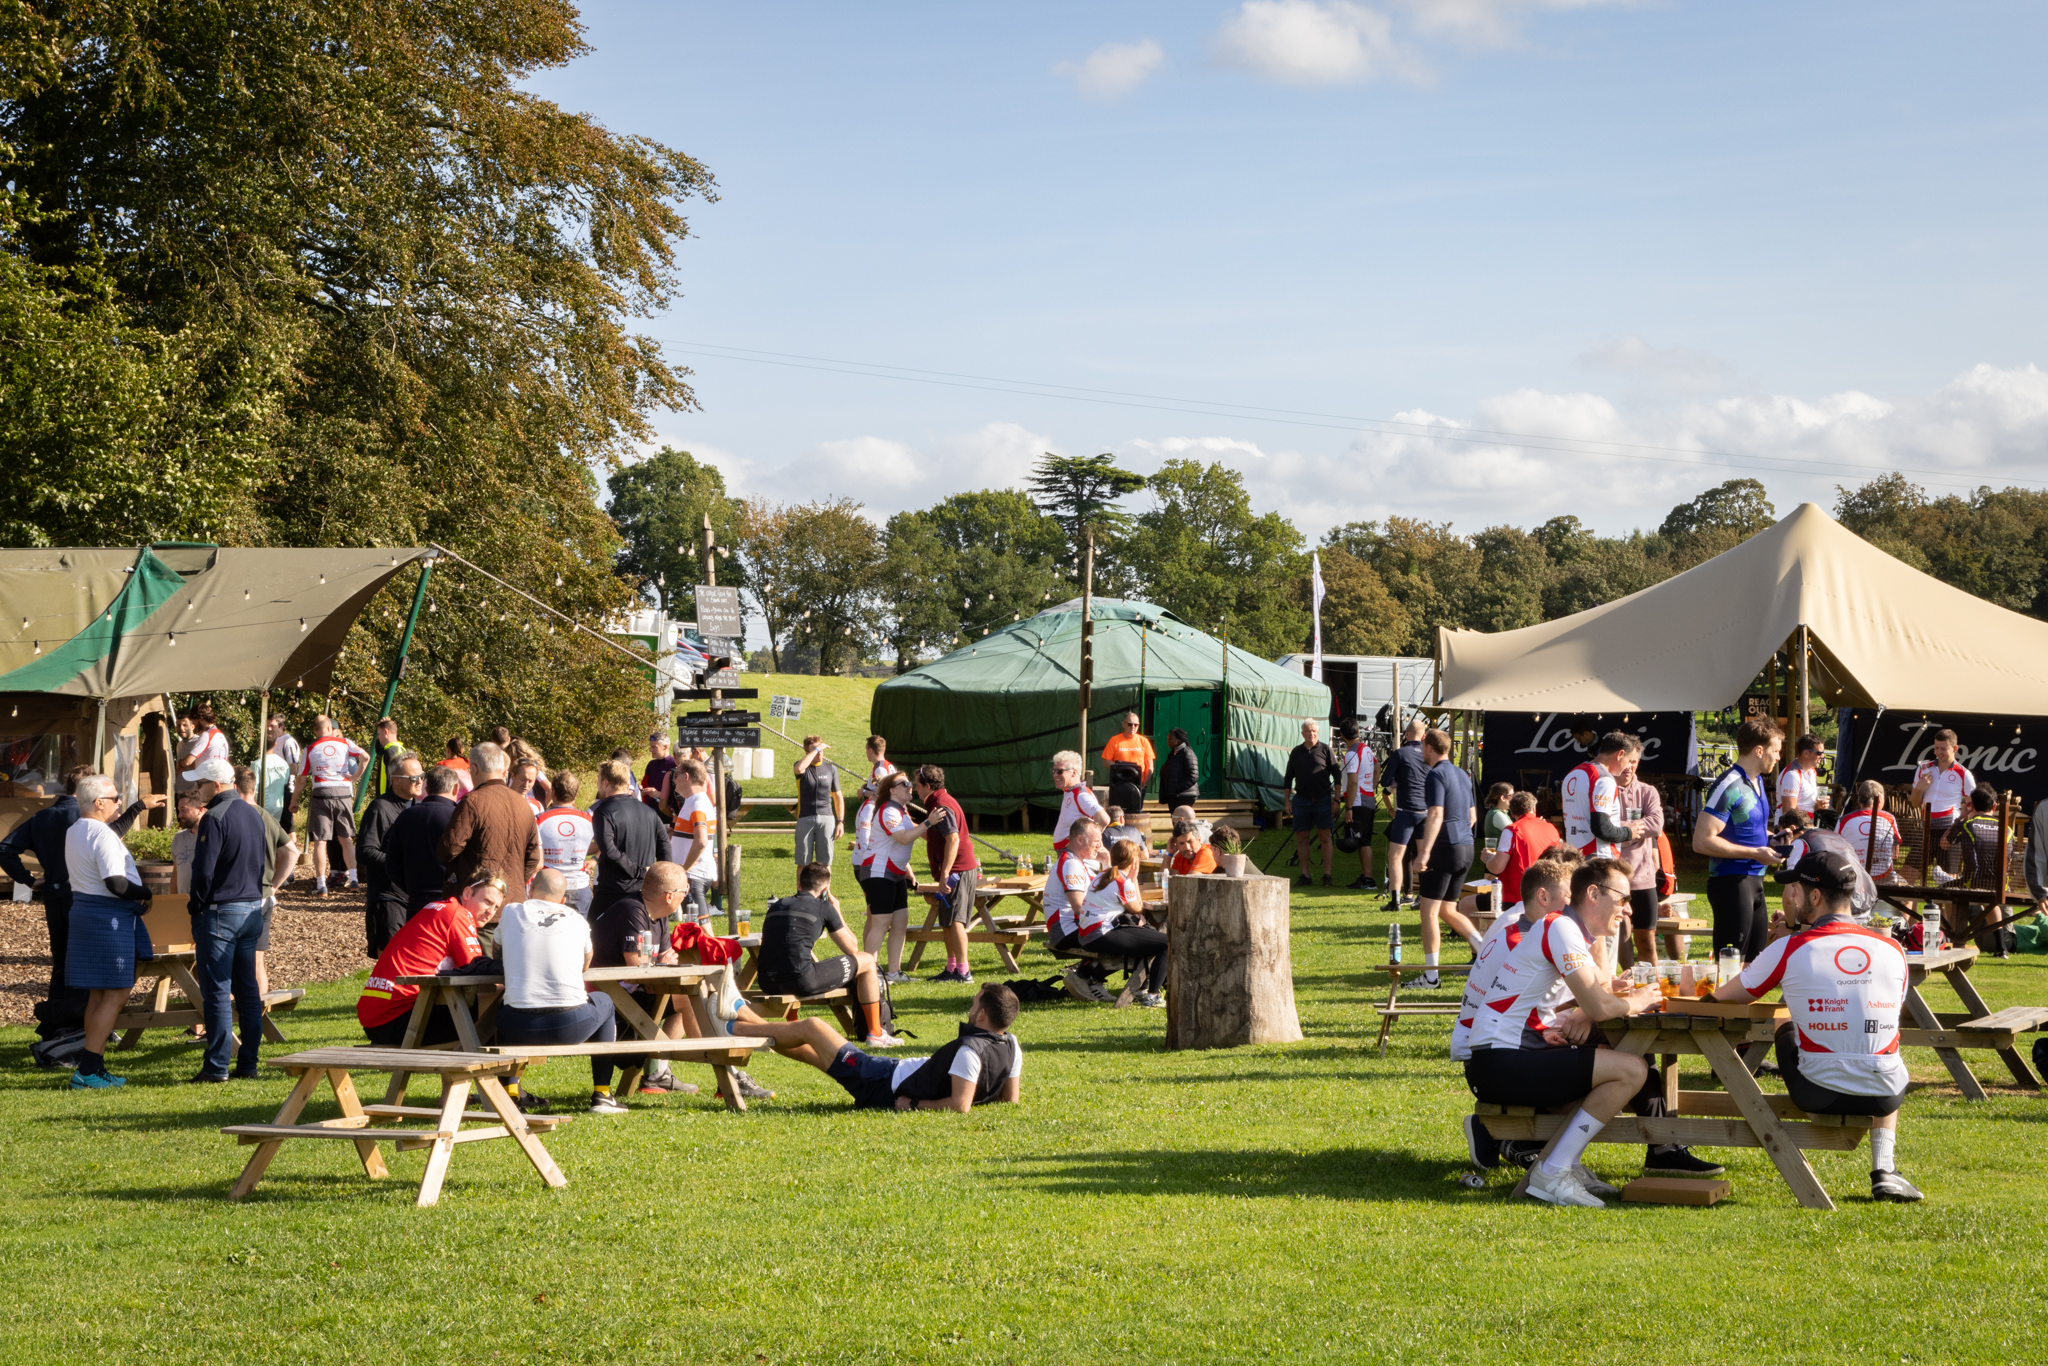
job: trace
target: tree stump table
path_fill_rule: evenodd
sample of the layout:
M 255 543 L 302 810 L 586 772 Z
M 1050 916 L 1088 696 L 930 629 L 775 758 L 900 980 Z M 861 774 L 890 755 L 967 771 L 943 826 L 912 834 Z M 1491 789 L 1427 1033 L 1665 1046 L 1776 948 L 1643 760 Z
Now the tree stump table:
M 1285 878 L 1258 875 L 1235 877 L 1220 875 L 1178 875 L 1169 884 L 1166 1042 L 1169 1049 L 1213 1048 L 1302 1039 L 1291 976 L 1289 883 Z

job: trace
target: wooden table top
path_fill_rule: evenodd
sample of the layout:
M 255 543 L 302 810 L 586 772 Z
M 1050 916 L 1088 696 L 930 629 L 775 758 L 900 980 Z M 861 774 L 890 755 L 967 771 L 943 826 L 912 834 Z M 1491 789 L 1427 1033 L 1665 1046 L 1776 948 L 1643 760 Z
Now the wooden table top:
M 1917 968 L 1926 971 L 1940 970 L 1952 966 L 1967 966 L 1975 961 L 1980 952 L 1976 945 L 1972 944 L 1928 953 L 1907 952 L 1906 956 L 1909 969 Z
M 609 982 L 637 982 L 653 980 L 681 980 L 694 982 L 717 976 L 725 970 L 726 964 L 648 964 L 632 967 L 592 967 L 581 973 L 585 984 L 599 985 Z M 394 980 L 399 984 L 421 986 L 439 983 L 462 986 L 503 985 L 503 974 L 441 974 L 402 976 Z
M 487 1054 L 434 1050 L 413 1050 L 377 1047 L 326 1047 L 264 1060 L 266 1064 L 288 1071 L 306 1071 L 323 1068 L 443 1074 L 501 1073 L 523 1063 L 517 1054 Z

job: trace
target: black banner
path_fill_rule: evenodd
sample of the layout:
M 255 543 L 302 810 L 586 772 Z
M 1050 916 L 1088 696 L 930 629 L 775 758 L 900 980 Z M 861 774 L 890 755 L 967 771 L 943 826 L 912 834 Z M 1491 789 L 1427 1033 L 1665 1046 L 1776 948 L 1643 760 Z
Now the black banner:
M 1486 783 L 1505 782 L 1521 790 L 1557 785 L 1572 768 L 1590 758 L 1599 736 L 1615 730 L 1641 737 L 1645 750 L 1638 770 L 1645 775 L 1690 773 L 1693 762 L 1693 719 L 1689 712 L 1630 713 L 1625 720 L 1618 714 L 1504 712 L 1490 709 L 1484 716 L 1482 769 Z M 1541 770 L 1549 775 L 1543 782 L 1523 778 L 1526 770 Z
M 724 727 L 715 729 L 707 728 L 678 728 L 677 744 L 683 748 L 760 748 L 760 728 Z
M 761 719 L 760 713 L 732 710 L 706 713 L 682 713 L 676 718 L 680 726 L 691 729 L 717 728 L 729 726 L 757 725 Z
M 2017 794 L 2023 815 L 2048 795 L 2048 765 L 2042 758 L 2048 751 L 2048 717 L 1889 712 L 1860 709 L 1848 710 L 1848 745 L 1843 748 L 1855 765 L 1855 779 L 1875 779 L 1888 787 L 1911 786 L 1918 763 L 1932 758 L 1932 736 L 1943 727 L 1957 732 L 1959 761 L 1980 783 Z

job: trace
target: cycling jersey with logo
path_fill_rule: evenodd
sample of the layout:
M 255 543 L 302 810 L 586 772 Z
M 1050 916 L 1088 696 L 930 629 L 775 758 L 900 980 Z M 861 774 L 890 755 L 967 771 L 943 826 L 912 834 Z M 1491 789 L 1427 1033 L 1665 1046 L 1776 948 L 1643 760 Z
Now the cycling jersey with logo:
M 1063 792 L 1053 835 L 1053 848 L 1064 851 L 1072 824 L 1083 815 L 1098 823 L 1106 819 L 1106 812 L 1088 784 L 1082 783 Z
M 1917 788 L 1923 780 L 1932 779 L 1923 799 L 1932 820 L 1957 815 L 1977 785 L 1973 775 L 1959 763 L 1945 769 L 1937 767 L 1933 760 L 1922 761 L 1916 770 L 1914 782 Z
M 1552 1025 L 1558 1012 L 1573 1000 L 1567 978 L 1595 961 L 1578 921 L 1566 912 L 1553 912 L 1528 929 L 1518 944 L 1502 958 L 1487 987 L 1469 1036 L 1471 1046 L 1509 1049 L 1546 1047 L 1541 1033 Z
M 355 743 L 337 734 L 317 739 L 306 749 L 300 776 L 310 776 L 314 792 L 344 792 L 352 790 L 352 779 L 369 760 L 369 754 Z
M 712 801 L 701 792 L 686 798 L 674 822 L 673 854 L 678 863 L 688 854 L 693 838 L 697 843 L 698 853 L 685 869 L 689 877 L 702 881 L 717 879 L 717 856 L 716 852 L 717 814 Z
M 1760 776 L 1753 778 L 1738 764 L 1728 769 L 1710 786 L 1702 807 L 1703 813 L 1713 815 L 1723 821 L 1722 838 L 1732 844 L 1747 848 L 1762 847 L 1767 841 L 1769 811 Z M 1765 871 L 1761 861 L 1749 859 L 1726 859 L 1709 856 L 1708 876 L 1759 876 Z
M 1375 800 L 1375 777 L 1376 763 L 1374 755 L 1368 744 L 1362 741 L 1353 745 L 1346 755 L 1344 766 L 1345 775 L 1356 778 L 1356 791 L 1351 802 L 1354 808 Z
M 896 833 L 911 828 L 915 823 L 901 803 L 888 802 L 879 807 L 871 837 L 870 877 L 887 877 L 907 881 L 910 877 L 910 844 L 893 838 Z
M 1090 861 L 1068 851 L 1063 851 L 1058 855 L 1046 898 L 1048 910 L 1048 943 L 1056 943 L 1063 938 L 1076 932 L 1078 925 L 1072 905 L 1064 893 L 1069 891 L 1089 893 L 1099 870 Z
M 1850 1095 L 1891 1096 L 1905 1089 L 1908 1072 L 1899 1055 L 1899 1016 L 1908 982 L 1906 951 L 1894 940 L 1834 916 L 1772 943 L 1742 972 L 1739 981 L 1754 999 L 1778 987 L 1791 1015 L 1800 1050 L 1799 1069 L 1811 1082 Z
M 1597 840 L 1593 832 L 1593 814 L 1599 811 L 1618 823 L 1620 818 L 1618 782 L 1604 767 L 1590 761 L 1574 767 L 1565 777 L 1561 785 L 1561 796 L 1565 825 L 1565 839 L 1589 857 L 1613 857 L 1618 849 L 1613 843 Z
M 1788 797 L 1792 799 L 1796 810 L 1811 820 L 1817 804 L 1818 792 L 1817 775 L 1795 765 L 1781 773 L 1776 786 L 1777 795 L 1781 806 Z
M 1863 862 L 1868 873 L 1874 878 L 1883 878 L 1893 870 L 1895 851 L 1902 840 L 1896 822 L 1889 812 L 1881 811 L 1874 813 L 1867 809 L 1847 814 L 1838 827 L 1838 831 L 1851 845 L 1859 862 Z M 1875 839 L 1871 828 L 1875 823 Z
M 1493 967 L 1520 944 L 1524 936 L 1520 902 L 1502 912 L 1481 943 L 1468 977 L 1450 1042 L 1450 1057 L 1456 1061 L 1468 1061 L 1472 1053 L 1470 1034 L 1479 1010 L 1484 1005 L 1485 987 L 1490 980 Z
M 584 867 L 589 848 L 594 839 L 594 826 L 588 814 L 573 807 L 557 807 L 541 813 L 537 819 L 537 829 L 544 865 L 561 873 L 568 890 L 580 890 L 590 885 L 590 878 Z
M 1113 927 L 1116 918 L 1127 912 L 1140 895 L 1136 878 L 1119 873 L 1103 887 L 1090 890 L 1084 899 L 1080 914 L 1080 932 L 1084 943 L 1094 940 Z
M 360 1024 L 369 1029 L 397 1020 L 411 1010 L 421 988 L 399 983 L 396 979 L 409 976 L 425 976 L 468 964 L 482 952 L 472 912 L 456 899 L 429 904 L 410 919 L 390 941 L 372 968 L 356 1007 Z
M 852 859 L 857 878 L 867 876 L 869 865 L 873 857 L 873 840 L 877 806 L 874 799 L 870 798 L 862 802 L 856 816 L 852 849 Z

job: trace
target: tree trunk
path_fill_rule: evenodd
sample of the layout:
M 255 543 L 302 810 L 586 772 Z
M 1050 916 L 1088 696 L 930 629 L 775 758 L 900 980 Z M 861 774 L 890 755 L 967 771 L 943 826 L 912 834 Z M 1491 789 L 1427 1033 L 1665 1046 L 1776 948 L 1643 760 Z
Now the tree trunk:
M 1168 1014 L 1165 1040 L 1169 1049 L 1208 1048 L 1297 1041 L 1303 1037 L 1295 1007 L 1289 941 L 1289 884 L 1286 878 L 1255 875 L 1247 877 L 1201 876 L 1174 877 L 1169 884 Z

